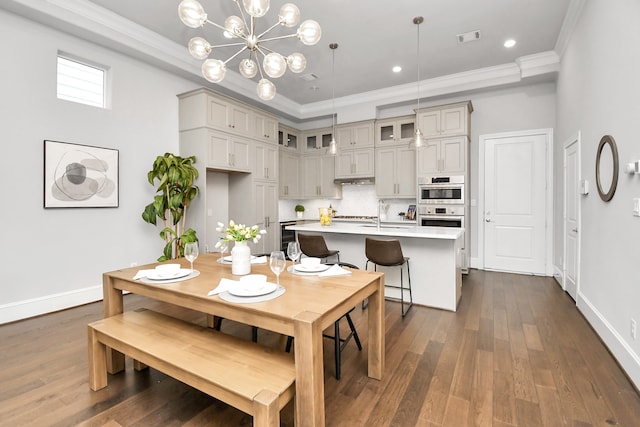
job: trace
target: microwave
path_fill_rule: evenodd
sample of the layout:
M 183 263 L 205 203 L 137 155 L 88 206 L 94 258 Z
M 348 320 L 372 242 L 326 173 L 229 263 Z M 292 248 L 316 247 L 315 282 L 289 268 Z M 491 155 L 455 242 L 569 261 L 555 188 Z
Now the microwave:
M 449 177 L 422 177 L 419 179 L 418 192 L 418 202 L 421 204 L 464 204 L 464 176 L 451 176 Z

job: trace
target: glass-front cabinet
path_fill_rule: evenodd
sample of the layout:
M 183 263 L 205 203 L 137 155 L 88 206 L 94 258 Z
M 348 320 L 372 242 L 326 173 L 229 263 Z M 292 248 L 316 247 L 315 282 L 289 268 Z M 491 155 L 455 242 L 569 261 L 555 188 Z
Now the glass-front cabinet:
M 299 146 L 298 142 L 300 138 L 299 132 L 289 128 L 280 125 L 278 133 L 278 142 L 279 146 L 293 150 L 297 150 Z
M 415 116 L 406 116 L 389 119 L 379 120 L 376 123 L 376 146 L 405 143 L 409 143 L 413 139 L 415 130 Z
M 323 128 L 305 132 L 304 136 L 304 151 L 310 151 L 328 148 L 333 136 L 331 128 Z

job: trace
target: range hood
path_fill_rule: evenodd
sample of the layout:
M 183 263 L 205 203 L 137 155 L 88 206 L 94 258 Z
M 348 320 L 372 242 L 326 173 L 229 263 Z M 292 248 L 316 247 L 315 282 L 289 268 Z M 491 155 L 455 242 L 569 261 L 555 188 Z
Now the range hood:
M 375 183 L 375 181 L 373 177 L 368 177 L 363 178 L 335 178 L 334 183 L 338 184 L 361 185 L 370 185 Z

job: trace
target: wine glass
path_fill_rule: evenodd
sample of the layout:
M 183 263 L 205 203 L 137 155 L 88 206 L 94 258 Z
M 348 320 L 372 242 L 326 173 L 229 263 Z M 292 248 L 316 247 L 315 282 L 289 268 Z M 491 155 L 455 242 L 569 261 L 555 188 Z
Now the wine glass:
M 224 253 L 227 251 L 228 247 L 228 242 L 221 240 L 218 247 L 220 251 L 220 257 L 219 261 L 220 263 L 224 262 Z
M 190 262 L 191 266 L 191 272 L 192 274 L 194 270 L 193 268 L 193 264 L 194 260 L 198 257 L 199 253 L 198 243 L 196 242 L 192 242 L 190 243 L 186 243 L 184 249 L 184 254 L 186 259 Z
M 283 251 L 273 251 L 270 255 L 270 267 L 272 271 L 276 276 L 277 280 L 277 284 L 279 285 L 279 276 L 281 272 L 285 269 L 286 265 L 286 261 L 285 256 Z
M 289 257 L 293 262 L 293 263 L 294 268 L 295 266 L 296 261 L 300 258 L 301 254 L 299 243 L 296 241 L 294 242 L 289 242 L 287 246 L 287 253 Z

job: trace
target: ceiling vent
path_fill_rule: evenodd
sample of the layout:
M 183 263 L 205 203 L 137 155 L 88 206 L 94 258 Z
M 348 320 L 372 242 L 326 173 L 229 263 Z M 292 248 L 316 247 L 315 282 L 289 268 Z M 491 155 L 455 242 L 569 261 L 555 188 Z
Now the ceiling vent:
M 478 40 L 481 38 L 481 34 L 480 30 L 474 30 L 476 31 L 471 31 L 466 33 L 460 34 L 459 33 L 456 37 L 457 39 L 459 44 L 465 43 Z
M 301 74 L 300 78 L 308 82 L 315 80 L 319 78 L 315 75 L 316 74 L 310 73 L 302 75 Z

